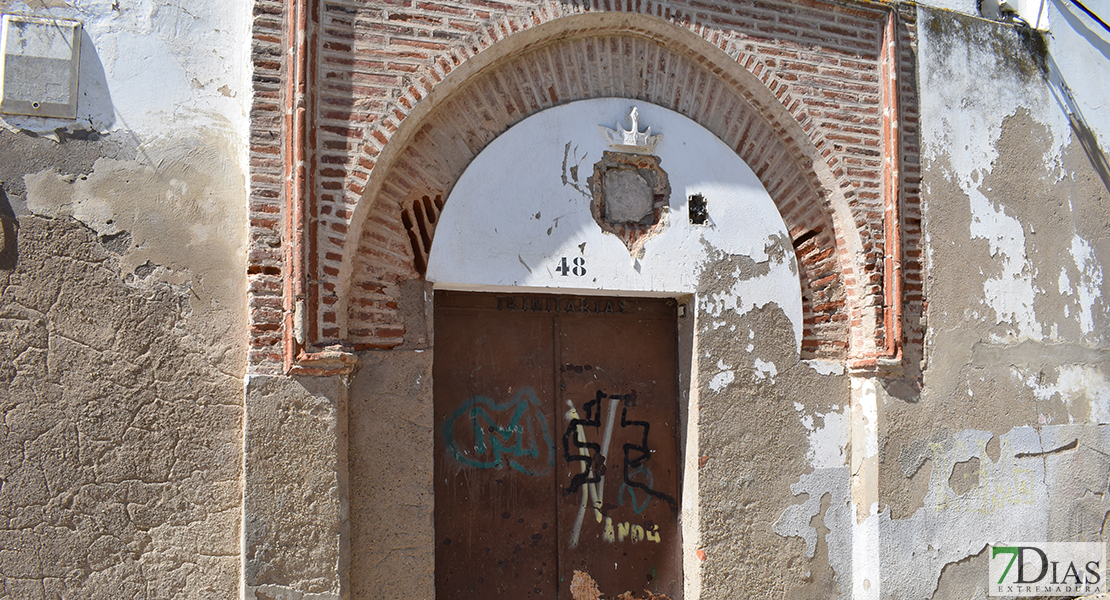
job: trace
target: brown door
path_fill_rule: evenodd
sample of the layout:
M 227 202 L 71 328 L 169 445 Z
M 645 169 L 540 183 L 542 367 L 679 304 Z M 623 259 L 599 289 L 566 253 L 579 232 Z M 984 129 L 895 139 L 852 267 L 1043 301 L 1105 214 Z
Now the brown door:
M 675 599 L 681 596 L 680 538 L 677 520 L 679 499 L 675 343 L 675 304 L 673 300 L 436 292 L 434 370 L 436 583 L 438 600 L 470 598 L 533 598 L 577 600 L 574 596 L 589 597 L 593 586 L 608 599 L 630 591 L 635 598 L 649 597 L 645 591 Z

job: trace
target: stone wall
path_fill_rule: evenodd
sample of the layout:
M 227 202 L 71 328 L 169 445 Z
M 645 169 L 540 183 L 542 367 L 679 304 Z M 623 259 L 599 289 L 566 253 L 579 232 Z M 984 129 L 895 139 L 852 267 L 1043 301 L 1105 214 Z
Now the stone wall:
M 78 116 L 72 120 L 0 114 L 0 412 L 0 598 L 232 598 L 240 595 L 244 380 L 246 373 L 246 109 L 249 105 L 247 8 L 239 3 L 199 1 L 185 7 L 94 0 L 44 3 L 3 0 L 0 12 L 81 21 Z
M 125 598 L 234 597 L 239 587 L 239 528 L 241 495 L 242 345 L 235 337 L 212 337 L 196 322 L 224 316 L 195 305 L 196 292 L 188 282 L 165 282 L 163 267 L 146 262 L 126 272 L 120 268 L 125 236 L 103 236 L 68 217 L 53 219 L 29 216 L 19 219 L 16 269 L 0 271 L 0 406 L 3 410 L 0 512 L 4 519 L 1 566 L 2 598 L 109 597 Z

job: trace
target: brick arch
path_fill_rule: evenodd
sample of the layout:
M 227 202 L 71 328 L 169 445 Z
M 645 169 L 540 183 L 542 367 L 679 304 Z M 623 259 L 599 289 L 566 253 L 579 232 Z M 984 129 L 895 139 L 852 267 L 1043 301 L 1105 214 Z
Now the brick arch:
M 516 122 L 543 109 L 574 100 L 618 95 L 676 110 L 710 130 L 751 166 L 777 205 L 795 243 L 803 295 L 803 355 L 843 359 L 848 351 L 849 325 L 856 331 L 855 339 L 873 343 L 879 323 L 867 320 L 857 306 L 881 303 L 881 291 L 855 275 L 875 270 L 866 261 L 864 238 L 876 237 L 865 212 L 848 202 L 860 185 L 840 163 L 844 155 L 827 125 L 811 117 L 814 99 L 792 93 L 790 70 L 768 68 L 768 58 L 738 50 L 734 41 L 709 42 L 716 32 L 704 26 L 678 26 L 658 17 L 623 13 L 594 13 L 557 18 L 487 45 L 433 88 L 405 113 L 397 111 L 395 124 L 380 125 L 363 151 L 365 163 L 373 165 L 359 201 L 352 212 L 341 264 L 334 317 L 339 335 L 356 348 L 388 348 L 401 344 L 404 326 L 398 304 L 401 282 L 422 277 L 422 259 L 434 239 L 434 219 L 457 178 L 483 147 Z M 874 111 L 878 111 L 879 88 L 876 81 Z

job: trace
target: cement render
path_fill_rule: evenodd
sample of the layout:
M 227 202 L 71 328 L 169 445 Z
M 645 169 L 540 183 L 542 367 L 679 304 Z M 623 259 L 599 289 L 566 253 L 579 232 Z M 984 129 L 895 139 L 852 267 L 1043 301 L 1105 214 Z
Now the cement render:
M 4 234 L 0 260 L 0 404 L 4 417 L 0 432 L 0 516 L 0 598 L 231 598 L 239 595 L 241 574 L 242 440 L 246 336 L 243 178 L 227 158 L 230 151 L 194 140 L 140 147 L 130 133 L 49 139 L 3 129 L 0 133 L 0 214 Z
M 1110 257 L 1110 194 L 1074 132 L 1061 125 L 1035 35 L 988 21 L 921 8 L 922 71 L 932 82 L 923 81 L 923 188 L 928 332 L 920 379 L 905 385 L 888 382 L 880 398 L 879 524 L 882 530 L 883 597 L 953 599 L 986 598 L 987 545 L 1008 540 L 1105 541 L 1110 518 L 1107 403 L 1110 377 L 1110 289 L 1101 274 Z M 930 103 L 936 101 L 951 123 L 940 129 Z M 984 85 L 999 91 L 983 96 Z M 944 80 L 943 90 L 930 83 Z
M 242 403 L 241 358 L 212 363 L 209 350 L 191 338 L 198 315 L 190 307 L 190 288 L 159 281 L 149 272 L 121 273 L 119 258 L 102 245 L 93 231 L 69 218 L 48 219 L 28 216 L 19 218 L 17 268 L 0 272 L 0 399 L 4 419 L 0 429 L 1 475 L 0 598 L 135 598 L 234 597 L 238 589 Z

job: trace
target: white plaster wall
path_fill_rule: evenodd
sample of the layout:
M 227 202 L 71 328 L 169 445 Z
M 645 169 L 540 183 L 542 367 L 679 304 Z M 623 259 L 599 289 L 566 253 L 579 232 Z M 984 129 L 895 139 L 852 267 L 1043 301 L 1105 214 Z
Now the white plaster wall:
M 1110 73 L 1110 31 L 1082 10 L 1071 0 L 1009 0 L 1022 18 L 1031 25 L 1047 33 L 1050 52 L 1051 92 L 1055 97 L 1059 108 L 1066 114 L 1079 113 L 1089 126 L 1097 135 L 1104 153 L 1110 148 Z M 919 4 L 980 17 L 979 0 L 928 0 Z M 1110 0 L 1081 0 L 1082 4 L 1101 19 L 1102 23 L 1110 23 Z M 984 0 L 989 3 L 999 0 Z
M 1047 4 L 1050 27 L 1049 48 L 1055 71 L 1053 75 L 1054 90 L 1057 100 L 1068 113 L 1079 113 L 1091 129 L 1095 132 L 1104 153 L 1110 148 L 1110 32 L 1068 0 L 1044 0 Z M 1110 24 L 1110 0 L 1084 0 L 1083 4 L 1105 22 Z M 1061 86 L 1068 86 L 1075 103 L 1070 103 L 1061 90 Z
M 588 178 L 607 147 L 598 127 L 631 127 L 626 117 L 633 102 L 626 99 L 593 99 L 556 107 L 529 117 L 497 138 L 472 162 L 453 189 L 438 223 L 426 278 L 442 288 L 485 289 L 513 286 L 583 292 L 610 290 L 669 295 L 695 293 L 709 262 L 727 255 L 748 257 L 761 267 L 760 276 L 740 275 L 729 290 L 698 299 L 703 309 L 716 318 L 727 312 L 739 315 L 774 301 L 792 321 L 796 341 L 800 345 L 802 321 L 800 286 L 794 256 L 768 253 L 790 237 L 775 205 L 750 168 L 709 131 L 676 112 L 638 101 L 641 127 L 664 135 L 655 152 L 668 175 L 672 192 L 665 231 L 646 242 L 642 259 L 635 259 L 616 236 L 604 232 L 591 216 Z M 687 213 L 688 198 L 698 192 L 708 200 L 709 224 L 691 225 Z M 585 276 L 556 272 L 565 257 L 571 267 L 575 258 L 584 260 Z
M 128 130 L 142 142 L 195 136 L 199 131 L 218 132 L 236 151 L 244 174 L 247 166 L 247 144 L 251 95 L 249 51 L 250 44 L 251 3 L 245 0 L 193 0 L 189 2 L 146 0 L 84 0 L 32 2 L 0 0 L 0 12 L 80 21 L 84 30 L 80 55 L 78 119 L 70 120 L 0 114 L 0 126 L 50 135 L 57 129 L 108 133 Z
M 931 460 L 931 475 L 923 506 L 908 519 L 891 520 L 888 512 L 877 516 L 883 536 L 881 558 L 884 584 L 896 589 L 901 598 L 931 598 L 945 566 L 983 552 L 988 545 L 1020 540 L 1043 541 L 1097 541 L 1098 531 L 1088 531 L 1078 539 L 1062 537 L 1067 528 L 1050 508 L 1063 512 L 1080 512 L 1067 506 L 1075 494 L 1086 495 L 1091 504 L 1104 504 L 1092 495 L 1091 481 L 1105 480 L 1106 460 L 1078 460 L 1069 450 L 1076 442 L 1094 447 L 1110 448 L 1110 427 L 1049 426 L 1040 428 L 1017 427 L 1001 435 L 971 429 L 959 432 L 951 437 L 929 443 L 916 464 Z M 965 493 L 954 491 L 951 480 L 956 463 L 978 459 L 977 487 Z M 981 579 L 964 586 L 968 596 L 985 597 Z M 995 436 L 1001 450 L 993 459 L 986 448 Z M 981 562 L 985 581 L 986 563 Z
M 1052 335 L 1035 312 L 1035 299 L 1041 291 L 1032 282 L 1037 269 L 1027 251 L 1027 236 L 1032 234 L 1005 205 L 1018 199 L 997 197 L 984 182 L 1000 156 L 998 145 L 1005 119 L 1022 111 L 1047 128 L 1051 139 L 1048 150 L 1043 156 L 1043 168 L 1061 178 L 1062 153 L 1073 137 L 1067 114 L 1058 105 L 1046 80 L 1021 81 L 999 61 L 989 45 L 990 36 L 969 32 L 973 39 L 966 48 L 953 48 L 947 39 L 935 39 L 928 27 L 922 27 L 920 38 L 919 64 L 921 83 L 922 160 L 938 165 L 944 177 L 957 185 L 969 197 L 972 219 L 969 225 L 972 239 L 984 240 L 1002 272 L 984 282 L 981 306 L 969 307 L 969 317 L 976 321 L 1009 324 L 1009 332 L 996 341 L 1044 340 Z M 1086 264 L 1086 254 L 1075 258 L 1079 272 L 1087 272 L 1095 289 L 1101 284 L 1101 268 Z M 1088 312 L 1097 295 L 1096 291 L 1080 308 L 1080 314 Z M 968 29 L 966 25 L 953 21 L 952 27 Z M 1080 238 L 1079 246 L 1088 243 Z M 931 244 L 927 234 L 926 247 Z
M 77 120 L 0 114 L 0 126 L 19 144 L 51 137 L 53 145 L 39 144 L 42 156 L 23 161 L 19 149 L 0 152 L 8 185 L 17 176 L 26 187 L 25 199 L 19 191 L 10 199 L 15 213 L 76 219 L 105 237 L 128 233 L 120 263 L 125 274 L 149 261 L 157 267 L 158 279 L 192 286 L 193 309 L 223 311 L 241 321 L 245 313 L 235 308 L 245 297 L 249 116 L 252 94 L 251 71 L 251 3 L 247 0 L 56 0 L 44 1 L 0 0 L 0 12 L 79 21 L 82 25 Z M 216 344 L 244 342 L 214 319 L 207 321 Z

